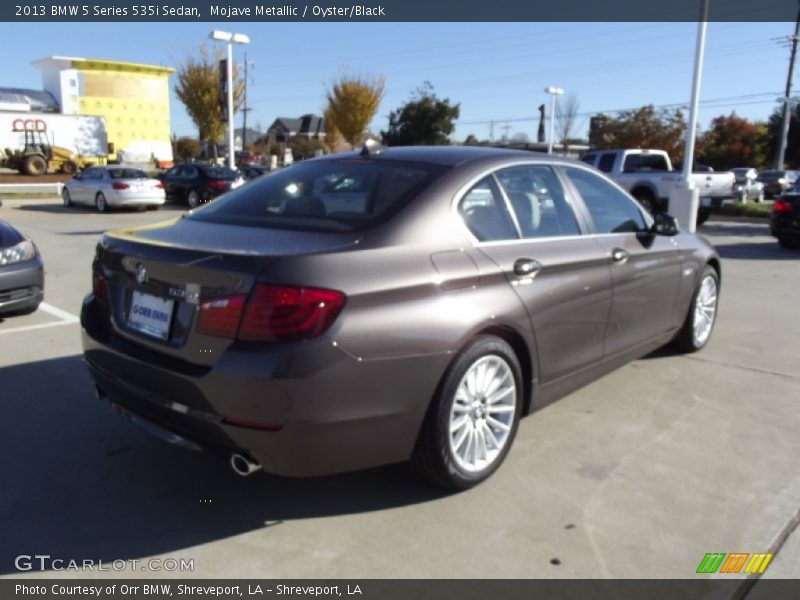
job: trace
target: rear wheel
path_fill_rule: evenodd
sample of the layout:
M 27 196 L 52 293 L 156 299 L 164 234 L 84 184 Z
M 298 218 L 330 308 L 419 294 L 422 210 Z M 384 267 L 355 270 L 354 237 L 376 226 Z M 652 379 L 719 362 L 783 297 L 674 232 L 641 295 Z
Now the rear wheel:
M 477 485 L 495 472 L 507 455 L 515 437 L 522 409 L 522 380 L 520 364 L 512 348 L 500 338 L 486 335 L 479 337 L 460 354 L 449 368 L 437 394 L 429 409 L 416 445 L 412 461 L 421 474 L 433 482 L 444 487 L 461 490 Z
M 103 213 L 108 210 L 108 206 L 107 201 L 103 193 L 99 192 L 95 199 L 95 206 L 98 212 Z
M 62 172 L 66 174 L 70 174 L 71 175 L 76 173 L 78 169 L 77 165 L 73 160 L 68 160 L 63 163 L 61 168 Z
M 47 162 L 43 156 L 39 155 L 31 155 L 24 160 L 23 167 L 24 173 L 31 176 L 37 176 L 44 175 L 47 171 Z
M 200 203 L 200 198 L 198 192 L 195 190 L 190 190 L 187 195 L 187 203 L 189 207 L 193 209 L 197 207 Z
M 64 188 L 62 192 L 63 205 L 66 207 L 70 207 L 73 205 L 70 193 L 68 189 Z
M 638 189 L 634 191 L 633 195 L 646 211 L 652 215 L 657 211 L 657 200 L 654 194 L 649 189 Z
M 791 249 L 796 247 L 795 241 L 791 238 L 782 236 L 777 239 L 779 244 L 782 248 Z
M 683 327 L 674 340 L 675 347 L 684 352 L 693 352 L 699 350 L 705 346 L 710 338 L 716 320 L 718 301 L 719 279 L 717 272 L 713 267 L 706 265 L 701 274 L 687 315 Z

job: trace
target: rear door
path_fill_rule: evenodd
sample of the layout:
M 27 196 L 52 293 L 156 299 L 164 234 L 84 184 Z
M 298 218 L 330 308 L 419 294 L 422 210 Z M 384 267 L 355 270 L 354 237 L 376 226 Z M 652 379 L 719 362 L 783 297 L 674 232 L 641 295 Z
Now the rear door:
M 676 323 L 675 305 L 680 284 L 682 262 L 680 249 L 674 237 L 661 236 L 650 233 L 648 222 L 638 204 L 615 184 L 587 169 L 576 167 L 563 167 L 564 172 L 583 201 L 596 233 L 596 239 L 603 248 L 606 264 L 610 266 L 613 285 L 613 298 L 605 344 L 605 355 L 614 355 L 655 338 L 673 328 Z
M 541 381 L 548 382 L 602 359 L 607 318 L 611 304 L 611 279 L 608 261 L 602 248 L 592 236 L 585 235 L 579 218 L 574 211 L 553 168 L 546 165 L 529 164 L 499 170 L 475 184 L 459 201 L 459 211 L 478 242 L 476 247 L 497 264 L 528 310 L 536 339 Z

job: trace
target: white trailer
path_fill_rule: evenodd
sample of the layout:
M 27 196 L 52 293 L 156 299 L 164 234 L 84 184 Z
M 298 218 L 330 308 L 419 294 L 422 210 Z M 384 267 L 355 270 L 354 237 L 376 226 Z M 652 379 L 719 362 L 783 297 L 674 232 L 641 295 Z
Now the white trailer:
M 41 132 L 45 135 L 52 146 L 64 148 L 85 158 L 106 157 L 108 152 L 107 138 L 104 118 L 99 116 L 77 115 L 68 115 L 48 113 L 20 112 L 0 112 L 0 152 L 5 153 L 6 147 L 12 151 L 23 149 L 25 130 Z

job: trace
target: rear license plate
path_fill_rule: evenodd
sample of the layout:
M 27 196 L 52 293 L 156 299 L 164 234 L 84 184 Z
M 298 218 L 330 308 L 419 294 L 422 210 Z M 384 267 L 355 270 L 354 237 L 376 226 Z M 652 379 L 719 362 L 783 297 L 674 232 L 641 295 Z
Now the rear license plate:
M 164 340 L 168 339 L 170 327 L 175 301 L 163 299 L 134 290 L 132 298 L 128 321 L 129 326 L 141 332 Z

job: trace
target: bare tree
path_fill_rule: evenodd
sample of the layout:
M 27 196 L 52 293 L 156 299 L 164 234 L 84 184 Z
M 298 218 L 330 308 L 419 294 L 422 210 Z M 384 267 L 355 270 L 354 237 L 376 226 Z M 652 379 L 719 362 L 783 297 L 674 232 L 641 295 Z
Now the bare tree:
M 562 100 L 557 103 L 555 127 L 557 139 L 561 141 L 565 151 L 568 151 L 568 143 L 577 126 L 577 121 L 580 105 L 576 94 L 571 93 L 564 96 Z

